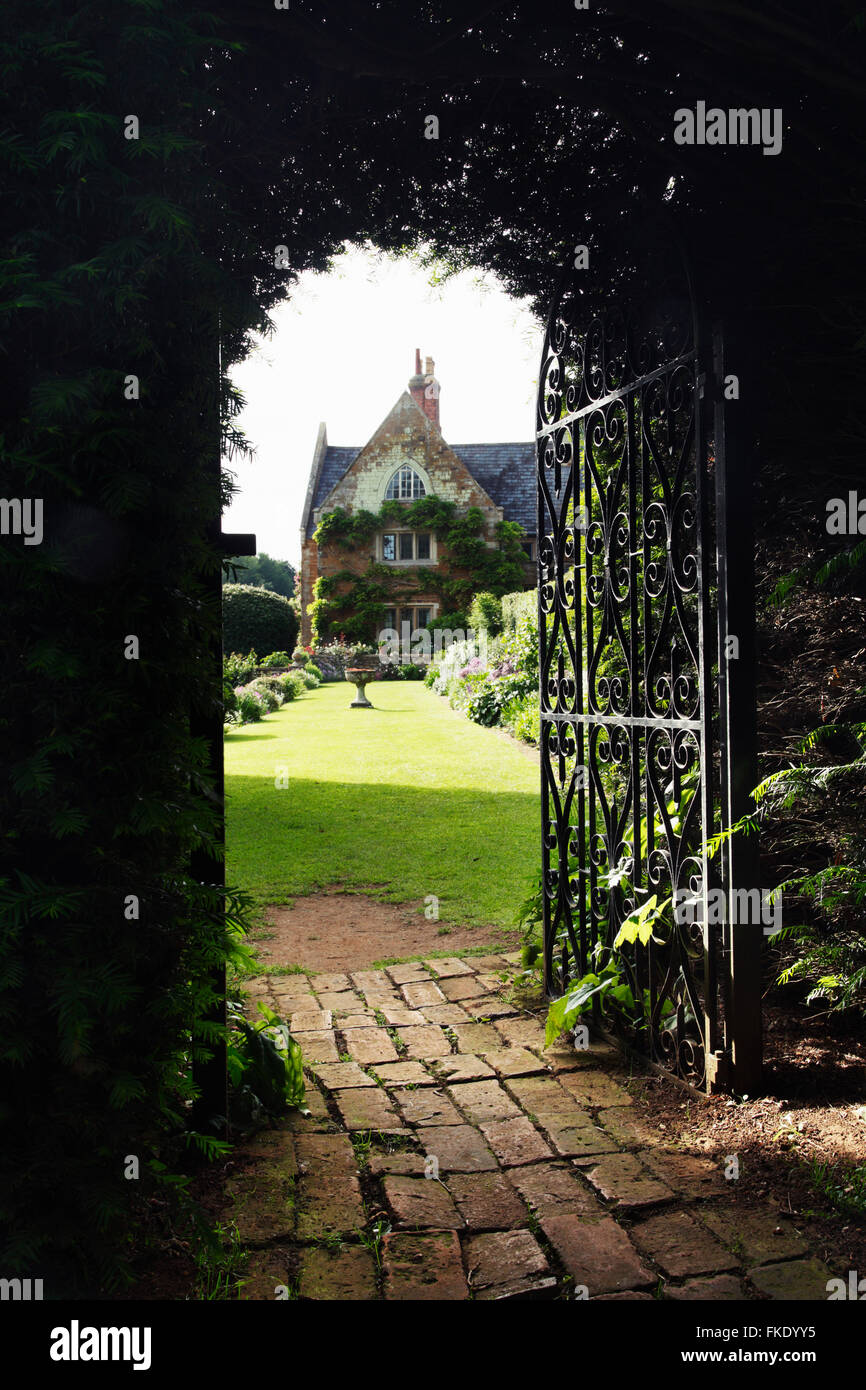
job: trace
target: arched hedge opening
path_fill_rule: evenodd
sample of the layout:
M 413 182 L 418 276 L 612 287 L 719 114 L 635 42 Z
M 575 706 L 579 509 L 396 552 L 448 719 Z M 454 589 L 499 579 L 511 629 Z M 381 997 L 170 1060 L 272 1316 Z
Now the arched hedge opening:
M 227 375 L 303 269 L 323 269 L 346 240 L 435 255 L 452 267 L 481 266 L 545 310 L 561 260 L 578 243 L 611 245 L 644 206 L 669 206 L 688 245 L 706 303 L 738 322 L 743 427 L 757 446 L 760 554 L 831 559 L 839 544 L 822 531 L 815 467 L 829 496 L 861 484 L 864 429 L 858 384 L 866 312 L 856 276 L 862 230 L 863 161 L 838 135 L 863 129 L 863 83 L 847 5 L 789 4 L 785 19 L 744 11 L 729 25 L 723 6 L 621 2 L 600 23 L 571 7 L 484 9 L 469 18 L 462 0 L 420 14 L 401 0 L 338 9 L 325 29 L 313 0 L 295 0 L 288 11 L 221 0 L 207 8 L 161 0 L 106 15 L 103 5 L 8 0 L 0 49 L 4 69 L 0 286 L 5 418 L 0 450 L 6 498 L 39 498 L 45 507 L 42 546 L 2 535 L 5 684 L 0 756 L 10 772 L 2 787 L 1 919 L 3 1274 L 44 1270 L 53 1293 L 110 1287 L 130 1272 L 125 1235 L 174 1192 L 192 1130 L 191 1054 L 207 1049 L 213 966 L 229 958 L 245 916 L 242 900 L 190 871 L 191 855 L 219 855 L 219 805 L 194 720 L 220 706 L 221 672 L 209 670 L 222 616 L 209 588 L 220 561 L 214 538 L 232 482 L 215 457 L 245 447 L 233 424 L 239 403 Z M 730 101 L 749 106 L 754 92 L 787 115 L 783 156 L 673 145 L 673 112 L 718 89 L 720 71 Z M 424 138 L 427 112 L 439 113 L 438 139 Z M 131 1151 L 142 1160 L 138 1182 L 123 1173 Z

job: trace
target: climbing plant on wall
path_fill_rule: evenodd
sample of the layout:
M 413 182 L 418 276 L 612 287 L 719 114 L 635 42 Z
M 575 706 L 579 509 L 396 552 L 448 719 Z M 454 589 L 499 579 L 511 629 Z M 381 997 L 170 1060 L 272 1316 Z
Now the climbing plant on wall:
M 378 513 L 362 510 L 351 515 L 340 507 L 322 516 L 313 537 L 320 549 L 332 545 L 344 552 L 368 550 L 376 533 L 388 525 L 433 531 L 441 545 L 440 566 L 395 570 L 372 559 L 362 575 L 346 569 L 316 580 L 309 612 L 312 617 L 314 642 L 338 634 L 367 639 L 374 627 L 383 621 L 386 609 L 424 595 L 436 594 L 442 606 L 465 626 L 468 621 L 468 608 L 474 595 L 481 590 L 500 595 L 524 586 L 527 560 L 520 544 L 524 533 L 519 523 L 502 521 L 495 526 L 496 547 L 489 546 L 484 539 L 485 516 L 474 506 L 461 514 L 454 502 L 430 495 L 412 502 L 386 501 Z

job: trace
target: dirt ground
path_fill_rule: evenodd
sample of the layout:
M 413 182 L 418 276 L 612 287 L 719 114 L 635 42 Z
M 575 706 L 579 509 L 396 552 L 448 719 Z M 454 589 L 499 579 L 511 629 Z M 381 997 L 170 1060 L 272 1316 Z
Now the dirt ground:
M 756 1097 L 698 1096 L 669 1079 L 646 1070 L 636 1058 L 628 1088 L 638 1103 L 647 1146 L 657 1143 L 689 1153 L 722 1161 L 730 1154 L 739 1157 L 738 1208 L 766 1213 L 768 1203 L 783 1228 L 793 1222 L 824 1260 L 844 1258 L 851 1269 L 866 1269 L 866 1227 L 862 1213 L 862 1183 L 851 1182 L 851 1170 L 866 1162 L 866 1040 L 859 1020 L 815 1018 L 814 1007 L 775 997 L 764 1004 L 764 1068 L 762 1094 Z M 514 1001 L 544 1017 L 547 1010 L 537 989 L 518 994 Z M 823 1170 L 837 1195 L 832 1201 L 815 1181 L 816 1169 Z
M 667 1142 L 673 1141 L 694 1154 L 740 1156 L 742 1197 L 759 1208 L 769 1202 L 782 1223 L 794 1221 L 824 1259 L 845 1257 L 850 1269 L 866 1269 L 866 1232 L 861 1209 L 845 1214 L 813 1182 L 814 1167 L 825 1165 L 843 1198 L 855 1190 L 843 1175 L 866 1159 L 866 1044 L 841 1027 L 808 1020 L 806 1009 L 792 1013 L 768 1006 L 765 1013 L 765 1057 L 763 1095 L 739 1100 L 719 1095 L 692 1104 L 670 1082 L 654 1077 L 633 1092 L 646 1100 L 650 1123 Z
M 381 962 L 437 951 L 455 952 L 475 948 L 509 952 L 519 946 L 519 933 L 496 926 L 458 926 L 425 919 L 423 902 L 395 904 L 380 901 L 368 895 L 331 886 L 324 891 L 298 898 L 291 907 L 271 907 L 266 910 L 266 928 L 253 942 L 264 969 L 300 965 L 305 971 L 340 972 L 370 968 Z

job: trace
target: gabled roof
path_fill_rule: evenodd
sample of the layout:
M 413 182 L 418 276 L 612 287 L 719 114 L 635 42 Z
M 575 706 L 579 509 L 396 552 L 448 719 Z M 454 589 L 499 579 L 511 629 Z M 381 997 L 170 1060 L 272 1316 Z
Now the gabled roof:
M 313 511 L 319 507 L 336 484 L 341 480 L 360 451 L 357 447 L 328 446 L 324 455 L 312 507 Z M 315 528 L 311 517 L 311 526 Z
M 536 532 L 535 444 L 529 443 L 488 444 L 448 445 L 460 458 L 471 474 L 496 504 L 502 508 L 505 519 L 519 522 L 530 536 Z M 324 451 L 306 523 L 306 537 L 311 538 L 315 529 L 313 514 L 344 475 L 362 450 L 360 446 L 327 446 Z

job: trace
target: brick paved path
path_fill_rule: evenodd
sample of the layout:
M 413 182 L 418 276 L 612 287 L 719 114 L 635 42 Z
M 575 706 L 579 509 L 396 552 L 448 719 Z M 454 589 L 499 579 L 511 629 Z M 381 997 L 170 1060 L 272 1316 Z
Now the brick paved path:
M 740 1214 L 720 1163 L 658 1146 L 658 1132 L 649 1128 L 624 1086 L 623 1059 L 604 1043 L 579 1052 L 565 1039 L 544 1051 L 542 1025 L 501 998 L 514 957 L 437 960 L 337 975 L 262 976 L 247 986 L 252 1014 L 259 998 L 289 1020 L 308 1068 L 307 1117 L 295 1114 L 240 1147 L 251 1160 L 230 1182 L 224 1220 L 234 1221 L 251 1256 L 242 1298 L 450 1300 L 567 1296 L 598 1299 L 824 1299 L 832 1270 L 812 1255 L 794 1227 L 773 1212 Z

